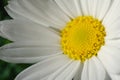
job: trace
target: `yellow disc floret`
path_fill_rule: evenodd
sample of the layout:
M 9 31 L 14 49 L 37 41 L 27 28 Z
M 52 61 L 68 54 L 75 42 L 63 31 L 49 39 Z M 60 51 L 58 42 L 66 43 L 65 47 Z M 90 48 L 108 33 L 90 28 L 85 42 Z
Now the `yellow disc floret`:
M 80 16 L 67 23 L 63 30 L 61 32 L 61 40 L 62 50 L 65 52 L 63 53 L 67 55 L 71 58 L 75 60 L 81 60 L 79 61 L 83 62 L 87 59 L 91 58 L 93 56 L 97 56 L 97 54 L 101 47 L 105 43 L 104 40 L 105 35 L 106 35 L 104 26 L 102 25 L 101 21 L 100 21 L 97 19 L 90 16 Z

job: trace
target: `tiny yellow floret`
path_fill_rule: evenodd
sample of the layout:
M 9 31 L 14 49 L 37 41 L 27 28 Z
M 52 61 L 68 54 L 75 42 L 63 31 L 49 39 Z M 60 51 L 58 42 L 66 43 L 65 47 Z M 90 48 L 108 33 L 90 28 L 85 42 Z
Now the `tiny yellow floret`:
M 93 56 L 97 56 L 97 54 L 101 47 L 102 46 L 105 44 L 104 38 L 106 35 L 105 29 L 101 22 L 97 19 L 92 17 L 93 16 L 81 16 L 77 17 L 71 21 L 67 23 L 65 27 L 62 29 L 61 34 L 61 39 L 60 43 L 62 47 L 63 52 L 67 55 L 72 59 L 77 60 L 81 60 L 79 61 L 83 62 L 87 59 L 91 58 Z

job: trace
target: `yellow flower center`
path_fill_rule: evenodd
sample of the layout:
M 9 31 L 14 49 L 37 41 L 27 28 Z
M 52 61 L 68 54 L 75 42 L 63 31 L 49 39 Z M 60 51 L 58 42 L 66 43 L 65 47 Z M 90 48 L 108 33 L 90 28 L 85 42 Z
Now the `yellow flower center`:
M 104 38 L 106 34 L 105 29 L 101 22 L 97 19 L 90 16 L 80 16 L 78 17 L 77 17 L 71 21 L 67 23 L 63 30 L 61 32 L 61 42 L 62 50 L 65 52 L 63 53 L 67 55 L 72 59 L 77 60 L 81 60 L 79 61 L 83 62 L 87 59 L 91 58 L 93 56 L 97 56 L 97 54 L 101 47 L 105 43 Z

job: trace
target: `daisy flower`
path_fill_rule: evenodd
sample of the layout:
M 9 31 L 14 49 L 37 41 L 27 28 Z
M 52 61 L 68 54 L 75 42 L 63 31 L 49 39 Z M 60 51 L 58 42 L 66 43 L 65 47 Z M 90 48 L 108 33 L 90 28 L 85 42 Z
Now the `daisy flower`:
M 17 63 L 36 63 L 19 74 L 14 80 L 120 80 L 120 23 L 120 0 L 10 0 L 8 4 L 5 8 L 8 13 L 13 19 L 11 20 L 0 21 L 0 36 L 8 39 L 13 42 L 5 45 L 0 48 L 0 59 L 8 62 Z

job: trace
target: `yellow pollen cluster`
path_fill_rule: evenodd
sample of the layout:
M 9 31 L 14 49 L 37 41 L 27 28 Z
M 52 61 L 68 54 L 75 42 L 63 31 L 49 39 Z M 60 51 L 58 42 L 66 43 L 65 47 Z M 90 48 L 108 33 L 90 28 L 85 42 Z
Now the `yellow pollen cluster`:
M 79 61 L 83 62 L 87 59 L 91 58 L 93 56 L 97 56 L 98 51 L 100 50 L 101 46 L 105 44 L 104 39 L 104 38 L 106 35 L 105 29 L 101 22 L 97 19 L 90 16 L 80 16 L 78 17 L 77 17 L 71 21 L 67 23 L 63 30 L 61 32 L 61 42 L 62 50 L 65 52 L 63 53 L 67 55 L 72 59 L 77 60 L 81 60 Z

